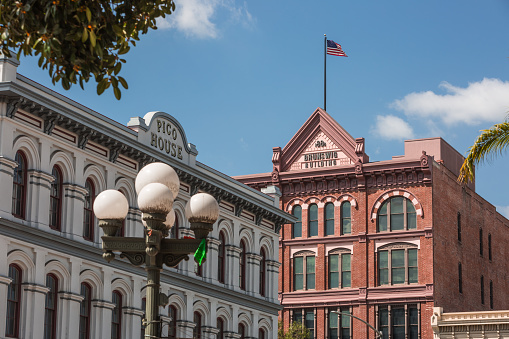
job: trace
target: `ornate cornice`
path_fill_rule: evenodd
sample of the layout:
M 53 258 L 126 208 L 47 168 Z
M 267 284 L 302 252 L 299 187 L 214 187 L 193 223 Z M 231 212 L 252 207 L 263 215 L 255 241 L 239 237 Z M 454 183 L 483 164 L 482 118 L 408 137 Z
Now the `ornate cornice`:
M 276 232 L 281 225 L 290 221 L 294 221 L 292 217 L 268 203 L 260 203 L 259 199 L 254 199 L 247 193 L 217 179 L 198 169 L 170 159 L 162 159 L 160 155 L 149 147 L 136 142 L 136 133 L 122 125 L 118 124 L 118 129 L 110 128 L 106 122 L 107 118 L 76 103 L 70 103 L 78 107 L 73 110 L 53 98 L 43 96 L 15 83 L 0 84 L 0 91 L 3 95 L 0 100 L 7 103 L 7 114 L 8 118 L 14 118 L 18 109 L 22 109 L 41 118 L 44 122 L 43 132 L 50 135 L 56 125 L 77 134 L 78 138 L 76 146 L 84 150 L 88 142 L 93 141 L 109 150 L 109 161 L 115 163 L 119 155 L 135 160 L 140 168 L 151 162 L 162 161 L 170 164 L 176 171 L 181 181 L 190 185 L 191 189 L 191 195 L 200 191 L 210 193 L 220 202 L 223 200 L 235 205 L 235 214 L 239 216 L 245 210 L 255 215 L 255 222 L 258 226 L 264 218 L 273 223 Z M 95 118 L 106 120 L 104 124 L 98 124 L 95 120 L 80 112 L 80 108 Z M 61 100 L 70 101 L 62 96 Z M 30 82 L 27 78 L 22 81 Z M 53 94 L 58 98 L 58 94 Z

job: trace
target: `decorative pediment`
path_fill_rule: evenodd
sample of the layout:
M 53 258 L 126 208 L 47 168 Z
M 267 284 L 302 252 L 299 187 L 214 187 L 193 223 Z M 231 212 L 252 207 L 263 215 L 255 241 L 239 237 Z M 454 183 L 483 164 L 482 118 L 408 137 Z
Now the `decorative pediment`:
M 358 162 L 364 163 L 369 161 L 368 157 L 364 152 L 364 138 L 355 139 L 345 130 L 326 112 L 320 108 L 317 108 L 286 146 L 282 150 L 275 149 L 273 158 L 274 168 L 281 172 L 306 170 L 318 168 L 328 168 L 344 166 L 353 166 Z
M 332 167 L 348 165 L 353 165 L 354 163 L 343 151 L 340 147 L 338 147 L 330 137 L 321 130 L 304 149 L 298 158 L 292 163 L 288 169 L 289 171 L 300 170 L 324 167 Z

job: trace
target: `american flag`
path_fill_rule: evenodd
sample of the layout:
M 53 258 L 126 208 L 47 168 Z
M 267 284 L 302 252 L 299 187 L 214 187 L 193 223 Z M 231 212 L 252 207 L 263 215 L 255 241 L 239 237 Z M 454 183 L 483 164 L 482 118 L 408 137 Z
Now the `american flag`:
M 347 57 L 346 53 L 343 51 L 341 45 L 331 40 L 327 40 L 327 53 L 328 55 L 341 56 Z

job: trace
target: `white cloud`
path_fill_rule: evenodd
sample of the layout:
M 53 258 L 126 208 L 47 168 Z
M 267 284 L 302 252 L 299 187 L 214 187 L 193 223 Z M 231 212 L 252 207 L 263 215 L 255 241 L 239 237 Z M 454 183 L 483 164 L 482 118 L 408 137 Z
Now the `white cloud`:
M 383 116 L 379 115 L 376 118 L 376 125 L 374 128 L 374 133 L 381 137 L 385 139 L 389 139 L 400 140 L 409 139 L 413 138 L 413 130 L 409 124 L 400 118 L 392 115 Z
M 496 206 L 496 210 L 501 214 L 507 218 L 509 219 L 509 206 Z
M 421 118 L 434 119 L 440 119 L 445 123 L 449 125 L 461 122 L 471 125 L 487 122 L 493 123 L 502 121 L 507 114 L 509 107 L 509 82 L 504 82 L 498 79 L 491 79 L 485 78 L 479 82 L 470 83 L 466 88 L 456 87 L 445 81 L 441 83 L 439 87 L 445 90 L 447 94 L 437 94 L 431 91 L 422 92 L 418 93 L 414 92 L 407 95 L 401 100 L 395 100 L 391 105 L 391 107 L 404 112 L 408 116 L 416 116 Z
M 174 13 L 164 19 L 156 21 L 159 29 L 176 29 L 184 33 L 186 36 L 204 39 L 212 39 L 217 38 L 220 32 L 214 20 L 215 19 L 222 22 L 227 21 L 231 22 L 235 24 L 241 23 L 244 27 L 250 27 L 254 23 L 254 19 L 247 9 L 247 4 L 237 5 L 236 0 L 176 0 L 175 3 L 176 8 Z M 222 19 L 223 14 L 227 16 L 226 20 Z M 221 15 L 221 21 L 217 18 Z

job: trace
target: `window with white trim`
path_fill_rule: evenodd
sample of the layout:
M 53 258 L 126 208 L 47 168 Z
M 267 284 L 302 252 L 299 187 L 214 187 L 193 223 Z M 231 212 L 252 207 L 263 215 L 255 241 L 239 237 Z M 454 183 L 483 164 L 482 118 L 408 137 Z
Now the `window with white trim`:
M 294 290 L 310 290 L 315 289 L 315 254 L 312 252 L 301 252 L 294 255 L 293 260 L 293 274 Z
M 345 249 L 340 249 L 329 252 L 328 257 L 328 269 L 329 273 L 328 286 L 329 289 L 342 288 L 351 287 L 351 255 L 349 251 Z
M 417 247 L 405 244 L 394 244 L 396 245 L 387 246 L 382 250 L 378 250 L 378 285 L 412 284 L 418 282 L 418 269 L 417 256 L 418 252 Z

